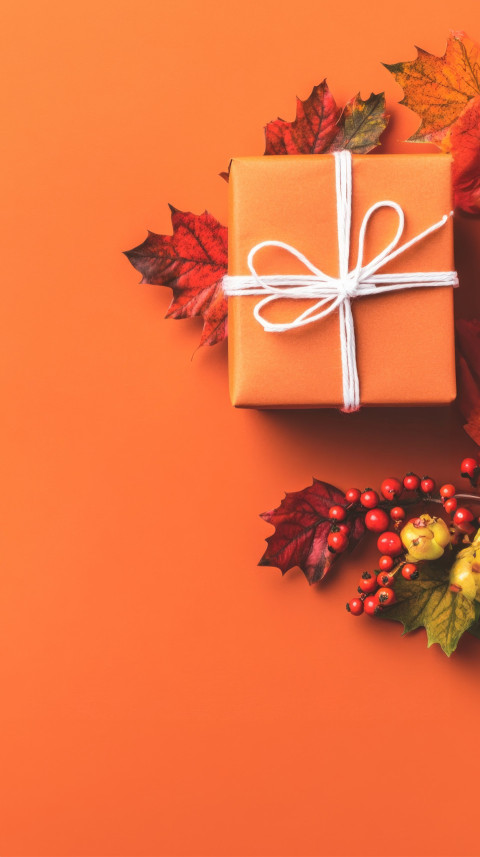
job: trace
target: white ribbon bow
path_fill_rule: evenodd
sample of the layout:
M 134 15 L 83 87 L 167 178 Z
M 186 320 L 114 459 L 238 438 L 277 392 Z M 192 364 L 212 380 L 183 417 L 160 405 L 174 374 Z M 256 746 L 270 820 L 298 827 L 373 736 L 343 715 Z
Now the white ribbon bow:
M 349 151 L 334 153 L 335 166 L 339 263 L 339 278 L 330 277 L 314 265 L 299 251 L 291 245 L 275 240 L 260 242 L 249 251 L 247 263 L 252 276 L 225 276 L 223 280 L 224 293 L 229 296 L 267 295 L 254 306 L 253 315 L 267 332 L 282 332 L 295 329 L 318 321 L 339 309 L 344 411 L 357 411 L 360 406 L 360 394 L 356 354 L 354 325 L 351 304 L 353 298 L 410 288 L 458 286 L 458 279 L 456 271 L 401 273 L 376 275 L 379 269 L 444 225 L 453 213 L 445 214 L 442 219 L 399 247 L 398 243 L 403 233 L 405 220 L 404 211 L 398 203 L 386 199 L 370 206 L 363 219 L 360 230 L 357 262 L 354 269 L 349 272 L 350 235 L 352 202 L 352 159 Z M 398 215 L 399 223 L 395 237 L 372 261 L 363 265 L 365 234 L 369 220 L 375 211 L 384 207 L 392 208 Z M 255 254 L 265 247 L 276 247 L 284 249 L 299 260 L 310 271 L 312 275 L 278 275 L 260 276 L 253 265 Z M 283 298 L 302 299 L 317 299 L 316 303 L 290 322 L 276 323 L 268 321 L 260 312 L 270 303 Z

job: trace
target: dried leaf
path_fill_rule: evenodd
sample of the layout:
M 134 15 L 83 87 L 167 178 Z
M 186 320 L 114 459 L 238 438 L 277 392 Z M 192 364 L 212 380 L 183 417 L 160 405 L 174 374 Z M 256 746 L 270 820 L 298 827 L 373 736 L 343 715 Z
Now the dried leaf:
M 341 114 L 329 89 L 325 80 L 317 86 L 314 86 L 310 95 L 304 102 L 297 97 L 296 118 L 293 122 L 288 122 L 280 118 L 267 124 L 265 131 L 266 141 L 265 155 L 296 154 L 300 153 L 318 154 L 329 151 L 332 143 L 337 133 L 337 122 Z
M 455 326 L 456 328 L 456 334 L 457 348 L 465 359 L 478 384 L 480 385 L 480 321 L 477 319 L 457 319 Z
M 166 316 L 174 319 L 201 316 L 204 323 L 200 345 L 212 345 L 222 341 L 227 336 L 227 302 L 222 291 L 222 279 L 227 270 L 227 229 L 206 211 L 199 215 L 180 211 L 171 206 L 173 235 L 160 235 L 150 232 L 143 243 L 125 254 L 133 266 L 142 273 L 141 283 L 168 286 L 173 290 L 173 297 Z
M 297 98 L 296 118 L 292 123 L 281 119 L 269 122 L 265 129 L 266 141 L 265 155 L 306 154 L 319 154 L 346 149 L 359 153 L 366 153 L 379 144 L 379 138 L 388 123 L 388 117 L 385 111 L 385 101 L 384 94 L 373 94 L 364 102 L 358 95 L 349 101 L 343 111 L 338 108 L 325 80 L 313 88 L 310 96 L 304 101 Z
M 416 60 L 385 65 L 405 91 L 402 103 L 420 116 L 422 121 L 414 135 L 409 138 L 411 142 L 431 142 L 440 143 L 451 127 L 459 118 L 470 100 L 480 94 L 480 46 L 471 40 L 463 32 L 452 32 L 449 36 L 445 53 L 441 58 L 418 48 Z
M 395 586 L 396 603 L 382 611 L 381 617 L 390 620 L 402 622 L 405 634 L 423 626 L 427 633 L 427 646 L 438 643 L 449 657 L 457 647 L 460 637 L 477 621 L 477 610 L 475 602 L 464 596 L 461 592 L 457 593 L 450 591 L 449 570 L 445 563 L 437 562 L 430 565 L 422 565 L 420 577 L 414 581 L 407 581 L 398 573 L 396 577 Z
M 451 152 L 454 158 L 452 175 L 455 205 L 468 213 L 480 214 L 480 46 L 463 33 L 451 32 L 445 54 L 439 58 L 417 47 L 417 60 L 386 65 L 404 90 L 404 97 L 401 102 L 419 115 L 422 121 L 414 135 L 409 140 L 413 142 L 434 142 L 445 152 Z
M 327 539 L 332 523 L 328 516 L 331 505 L 346 505 L 345 496 L 340 490 L 327 483 L 314 479 L 312 485 L 298 492 L 287 493 L 278 508 L 262 514 L 262 518 L 275 527 L 275 531 L 267 540 L 268 547 L 258 565 L 265 566 L 274 566 L 280 568 L 283 574 L 295 566 L 300 567 L 310 584 L 318 582 L 327 574 L 337 556 L 328 550 Z M 349 549 L 353 548 L 365 532 L 363 517 L 356 517 L 351 520 Z
M 379 145 L 379 137 L 386 127 L 389 119 L 385 109 L 385 93 L 376 94 L 372 93 L 366 101 L 362 100 L 359 93 L 347 103 L 342 113 L 339 123 L 339 129 L 330 151 L 335 151 L 346 149 L 354 153 L 361 154 L 367 153 L 373 148 Z
M 470 214 L 480 214 L 480 96 L 472 99 L 442 141 L 442 149 L 452 153 L 454 159 L 452 173 L 455 205 Z

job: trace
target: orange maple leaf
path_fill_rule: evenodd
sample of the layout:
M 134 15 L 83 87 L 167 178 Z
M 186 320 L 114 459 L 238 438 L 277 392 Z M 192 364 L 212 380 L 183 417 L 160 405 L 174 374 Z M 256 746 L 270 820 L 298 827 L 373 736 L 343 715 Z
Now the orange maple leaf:
M 462 32 L 451 32 L 444 55 L 440 58 L 417 47 L 417 59 L 384 66 L 395 76 L 404 91 L 402 103 L 419 115 L 422 121 L 416 132 L 409 138 L 409 142 L 431 142 L 453 155 L 454 160 L 452 173 L 455 205 L 468 213 L 480 214 L 480 46 Z
M 438 57 L 417 47 L 417 58 L 412 61 L 384 64 L 404 90 L 404 97 L 400 103 L 406 106 L 419 115 L 422 121 L 416 132 L 409 138 L 409 142 L 429 142 L 440 143 L 448 132 L 453 123 L 457 121 L 471 99 L 480 95 L 480 46 L 462 32 L 451 32 L 444 55 Z

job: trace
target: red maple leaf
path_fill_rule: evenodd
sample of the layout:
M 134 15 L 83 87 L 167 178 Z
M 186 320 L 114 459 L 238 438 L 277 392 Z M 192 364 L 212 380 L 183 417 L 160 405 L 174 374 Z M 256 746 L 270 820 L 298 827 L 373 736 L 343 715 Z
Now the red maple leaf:
M 473 214 L 480 214 L 480 96 L 471 100 L 459 118 L 452 127 L 443 144 L 443 148 L 452 152 L 454 159 L 452 173 L 455 205 L 464 211 Z
M 296 118 L 291 122 L 280 119 L 268 123 L 265 129 L 266 142 L 265 155 L 306 154 L 319 154 L 346 149 L 359 153 L 366 153 L 379 144 L 380 135 L 388 123 L 388 117 L 385 111 L 385 101 L 384 94 L 371 94 L 365 102 L 358 94 L 348 102 L 343 110 L 338 108 L 325 80 L 317 86 L 314 86 L 310 95 L 304 102 L 297 97 Z
M 265 129 L 266 141 L 265 155 L 293 154 L 304 152 L 319 154 L 328 151 L 337 133 L 337 122 L 341 114 L 341 110 L 337 106 L 325 80 L 313 88 L 309 97 L 304 102 L 297 97 L 296 119 L 292 122 L 288 122 L 279 118 L 267 124 Z
M 329 551 L 327 541 L 332 524 L 328 516 L 330 507 L 334 505 L 346 506 L 345 495 L 337 488 L 327 483 L 314 479 L 312 485 L 300 491 L 287 493 L 277 509 L 264 513 L 260 516 L 275 527 L 275 532 L 266 540 L 268 546 L 258 565 L 278 567 L 284 575 L 291 567 L 299 566 L 311 585 L 325 577 L 338 555 Z M 349 549 L 353 548 L 365 532 L 363 517 L 356 516 L 350 519 L 351 530 L 349 540 Z
M 130 262 L 142 275 L 141 283 L 172 287 L 173 298 L 165 317 L 176 319 L 201 316 L 204 323 L 200 345 L 214 345 L 227 337 L 227 302 L 223 294 L 222 280 L 227 271 L 227 229 L 207 211 L 199 215 L 180 211 L 170 205 L 173 230 L 173 235 L 160 235 L 150 232 L 144 243 L 125 253 Z

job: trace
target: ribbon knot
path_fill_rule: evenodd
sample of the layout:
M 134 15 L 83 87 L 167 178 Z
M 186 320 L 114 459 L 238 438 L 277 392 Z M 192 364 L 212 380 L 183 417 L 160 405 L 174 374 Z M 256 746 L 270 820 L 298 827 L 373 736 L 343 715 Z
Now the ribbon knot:
M 339 293 L 343 293 L 344 300 L 348 298 L 349 299 L 356 297 L 358 292 L 359 282 L 358 277 L 349 277 L 344 280 L 337 280 Z
M 284 242 L 273 240 L 260 242 L 250 250 L 246 261 L 252 276 L 225 276 L 223 282 L 224 291 L 227 296 L 260 295 L 264 297 L 254 306 L 253 315 L 266 332 L 284 332 L 315 323 L 338 309 L 339 316 L 344 412 L 357 411 L 360 406 L 360 393 L 356 354 L 354 324 L 351 302 L 354 298 L 409 288 L 458 286 L 458 278 L 455 271 L 402 273 L 377 275 L 377 271 L 414 245 L 445 225 L 452 213 L 444 215 L 442 219 L 400 246 L 398 244 L 403 233 L 405 220 L 404 211 L 398 203 L 387 200 L 380 201 L 371 206 L 366 213 L 360 227 L 356 267 L 349 271 L 351 214 L 352 210 L 352 158 L 349 151 L 334 153 L 335 167 L 339 278 L 329 277 L 296 248 Z M 374 259 L 363 265 L 365 236 L 370 218 L 379 208 L 391 208 L 397 213 L 399 221 L 395 237 Z M 278 275 L 260 276 L 253 265 L 257 253 L 267 247 L 282 248 L 300 261 L 309 271 L 308 275 Z M 290 322 L 271 322 L 262 315 L 262 310 L 270 303 L 284 298 L 312 300 L 316 302 Z

